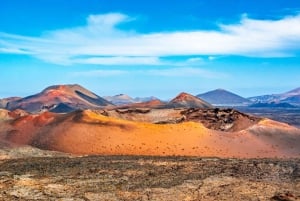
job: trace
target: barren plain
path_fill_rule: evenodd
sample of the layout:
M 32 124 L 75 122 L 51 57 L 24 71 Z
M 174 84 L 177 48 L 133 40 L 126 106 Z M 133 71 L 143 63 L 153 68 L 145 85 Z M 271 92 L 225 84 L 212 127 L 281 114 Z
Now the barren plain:
M 0 161 L 0 200 L 76 200 L 80 201 L 95 200 L 103 201 L 132 200 L 162 200 L 166 201 L 183 200 L 266 200 L 289 201 L 300 200 L 300 159 L 230 159 L 186 157 L 120 156 L 87 156 L 85 157 L 47 157 L 4 160 Z

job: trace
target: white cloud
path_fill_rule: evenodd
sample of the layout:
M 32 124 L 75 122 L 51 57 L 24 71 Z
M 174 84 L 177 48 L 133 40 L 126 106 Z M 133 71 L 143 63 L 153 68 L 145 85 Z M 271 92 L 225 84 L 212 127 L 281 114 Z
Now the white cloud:
M 187 59 L 187 61 L 185 62 L 192 63 L 198 63 L 203 61 L 203 58 L 199 57 L 194 57 Z
M 156 57 L 89 57 L 87 58 L 76 58 L 72 59 L 73 64 L 74 63 L 83 64 L 93 64 L 112 65 L 133 65 L 137 64 L 144 65 L 158 65 L 163 63 Z
M 117 24 L 118 24 L 125 21 L 129 20 L 129 17 L 126 15 L 119 13 L 108 13 L 110 14 L 100 15 L 90 15 L 87 20 L 89 25 L 94 26 L 92 25 L 96 26 L 100 25 L 101 29 L 103 27 L 107 27 L 111 29 L 113 27 Z
M 220 78 L 227 77 L 227 75 L 223 73 L 217 72 L 215 72 L 199 68 L 183 67 L 181 67 L 179 68 L 164 69 L 150 70 L 146 71 L 147 74 L 156 76 L 171 77 L 193 77 L 212 78 Z
M 214 56 L 210 56 L 209 55 L 208 60 L 212 61 L 216 59 L 216 57 Z
M 0 33 L 0 53 L 27 54 L 47 62 L 68 65 L 79 63 L 86 64 L 114 65 L 118 63 L 129 65 L 152 65 L 163 64 L 159 57 L 172 56 L 211 55 L 210 59 L 219 55 L 237 55 L 253 57 L 282 57 L 293 56 L 295 52 L 300 50 L 300 15 L 286 17 L 279 20 L 260 20 L 250 19 L 245 16 L 243 16 L 239 24 L 220 25 L 220 31 L 214 31 L 199 30 L 193 31 L 180 31 L 142 34 L 132 30 L 122 30 L 117 27 L 118 24 L 127 22 L 133 19 L 126 15 L 119 13 L 111 13 L 102 15 L 91 15 L 87 18 L 87 22 L 86 26 L 60 30 L 50 31 L 39 37 L 29 37 L 4 33 Z
M 90 71 L 86 71 L 76 72 L 71 73 L 71 76 L 76 77 L 100 77 L 117 76 L 126 74 L 130 73 L 128 71 L 120 70 L 94 70 Z
M 89 71 L 75 72 L 71 74 L 72 76 L 79 77 L 100 77 L 117 76 L 121 75 L 140 76 L 147 76 L 168 77 L 191 77 L 210 78 L 215 79 L 228 77 L 228 75 L 224 73 L 216 72 L 199 68 L 185 67 L 181 67 L 177 68 L 157 69 L 149 69 L 129 71 L 127 70 L 95 70 Z

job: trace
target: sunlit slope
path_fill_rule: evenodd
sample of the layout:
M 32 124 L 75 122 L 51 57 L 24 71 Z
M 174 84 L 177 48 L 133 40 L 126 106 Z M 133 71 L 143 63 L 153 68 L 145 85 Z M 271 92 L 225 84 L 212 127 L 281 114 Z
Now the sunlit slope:
M 223 132 L 209 129 L 197 122 L 186 122 L 174 124 L 155 124 L 144 122 L 137 122 L 105 116 L 96 111 L 86 110 L 65 114 L 56 114 L 48 112 L 20 117 L 13 120 L 3 121 L 1 125 L 1 140 L 24 145 L 31 145 L 39 148 L 59 151 L 77 154 L 124 155 L 177 155 L 200 156 L 235 157 L 300 157 L 300 134 L 299 130 L 286 124 L 265 119 L 256 124 L 238 132 Z
M 201 123 L 191 122 L 186 122 L 175 124 L 154 124 L 143 122 L 136 122 L 105 116 L 89 110 L 63 114 L 43 113 L 39 115 L 31 115 L 14 120 L 10 125 L 14 130 L 9 132 L 3 130 L 1 133 L 2 138 L 11 142 L 22 144 L 28 144 L 40 148 L 78 154 L 123 155 L 178 155 L 201 156 L 234 157 L 295 157 L 300 156 L 300 150 L 299 146 L 300 140 L 300 133 L 298 129 L 291 127 L 287 125 L 269 120 L 262 120 L 257 124 L 239 132 L 224 132 L 207 129 Z

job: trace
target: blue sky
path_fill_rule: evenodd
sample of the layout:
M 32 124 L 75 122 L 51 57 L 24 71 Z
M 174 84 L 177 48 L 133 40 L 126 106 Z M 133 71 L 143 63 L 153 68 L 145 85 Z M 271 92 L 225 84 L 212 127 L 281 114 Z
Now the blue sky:
M 102 96 L 123 93 L 133 96 L 155 96 L 165 99 L 170 98 L 183 91 L 196 94 L 219 88 L 224 88 L 246 97 L 255 95 L 284 92 L 300 86 L 300 1 L 290 0 L 254 0 L 250 1 L 238 0 L 175 0 L 169 1 L 109 0 L 71 0 L 2 0 L 0 8 L 0 97 L 17 96 L 26 96 L 40 91 L 49 85 L 78 83 Z

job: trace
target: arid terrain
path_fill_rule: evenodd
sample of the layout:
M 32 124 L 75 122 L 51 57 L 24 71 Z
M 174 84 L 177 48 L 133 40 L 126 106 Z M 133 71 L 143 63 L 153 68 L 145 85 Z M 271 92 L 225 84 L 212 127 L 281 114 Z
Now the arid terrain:
M 0 200 L 165 200 L 280 200 L 300 200 L 300 129 L 289 124 L 267 118 L 269 116 L 228 108 L 218 108 L 199 98 L 186 93 L 181 93 L 169 101 L 151 100 L 144 102 L 134 102 L 129 104 L 115 105 L 78 85 L 51 86 L 36 95 L 23 98 L 10 98 L 2 100 L 0 112 Z M 122 96 L 122 104 L 128 97 Z
M 231 109 L 134 109 L 116 110 L 89 110 L 79 111 L 63 114 L 44 112 L 37 114 L 23 114 L 19 117 L 13 112 L 2 110 L 2 121 L 0 131 L 0 140 L 15 145 L 29 145 L 37 148 L 76 154 L 127 155 L 151 155 L 168 156 L 172 155 L 189 156 L 203 156 L 255 158 L 274 157 L 300 157 L 300 134 L 299 129 L 280 122 L 250 116 Z
M 255 201 L 300 201 L 300 0 L 261 0 L 257 1 L 211 0 L 172 0 L 168 1 L 150 0 L 146 1 L 128 0 L 0 0 L 0 201 Z
M 139 200 L 143 201 L 152 200 L 162 201 L 187 200 L 259 200 L 292 201 L 300 200 L 300 159 L 292 159 L 288 160 L 278 159 L 228 159 L 184 157 L 158 157 L 136 156 L 90 156 L 73 158 L 65 157 L 51 158 L 37 158 L 6 160 L 0 161 L 0 200 L 76 200 L 80 201 L 95 200 L 103 201 L 132 200 Z

